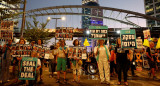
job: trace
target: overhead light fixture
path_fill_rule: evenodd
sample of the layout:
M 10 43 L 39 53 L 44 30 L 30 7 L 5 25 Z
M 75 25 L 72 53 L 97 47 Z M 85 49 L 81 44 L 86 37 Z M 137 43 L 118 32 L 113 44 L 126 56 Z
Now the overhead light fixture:
M 118 30 L 117 33 L 120 34 L 120 30 Z
M 90 31 L 88 30 L 85 32 L 88 34 L 90 34 Z

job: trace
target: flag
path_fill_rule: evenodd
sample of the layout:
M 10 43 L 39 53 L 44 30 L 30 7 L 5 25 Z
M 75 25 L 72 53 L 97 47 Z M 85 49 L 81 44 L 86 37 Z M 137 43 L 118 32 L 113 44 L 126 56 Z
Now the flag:
M 144 39 L 144 41 L 143 45 L 149 47 L 150 47 L 148 39 Z
M 83 45 L 86 46 L 90 46 L 89 42 L 88 41 L 86 37 Z
M 160 39 L 159 37 L 156 47 L 156 49 L 159 49 L 160 47 Z

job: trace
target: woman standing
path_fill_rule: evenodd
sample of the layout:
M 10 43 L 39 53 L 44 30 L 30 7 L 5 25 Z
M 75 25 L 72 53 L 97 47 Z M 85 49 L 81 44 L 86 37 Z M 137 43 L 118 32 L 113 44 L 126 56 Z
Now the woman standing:
M 3 46 L 3 50 L 1 51 L 5 54 L 4 55 L 2 59 L 2 64 L 1 77 L 0 78 L 2 82 L 11 81 L 9 80 L 10 78 L 9 67 L 11 64 L 11 59 L 12 61 L 11 54 L 11 49 L 12 43 L 12 39 L 9 39 L 8 42 L 8 44 L 6 44 Z
M 39 53 L 38 56 L 39 54 L 38 58 L 39 58 L 41 62 L 40 75 L 40 82 L 43 83 L 42 77 L 43 73 L 43 69 L 44 61 L 44 57 L 42 55 L 41 57 Z M 42 44 L 42 42 L 39 38 L 38 43 L 38 45 L 43 47 Z
M 115 59 L 115 64 L 117 64 L 118 79 L 118 85 L 122 84 L 121 83 L 121 72 L 123 72 L 123 76 L 125 85 L 128 85 L 127 79 L 127 75 L 128 67 L 129 59 L 127 58 L 130 58 L 129 51 L 130 50 L 125 50 L 121 48 L 121 41 L 119 37 L 116 42 L 117 44 L 117 46 L 115 48 L 115 57 L 116 61 Z
M 72 62 L 73 76 L 73 82 L 75 82 L 76 81 L 76 77 L 78 76 L 78 82 L 77 80 L 78 84 L 80 81 L 81 70 L 82 64 L 80 64 L 80 62 L 81 60 L 76 58 L 72 58 L 71 60 Z M 77 49 L 79 45 L 79 43 L 78 39 L 75 39 L 73 42 L 73 44 L 76 48 L 77 46 L 76 51 L 78 51 L 78 49 Z M 74 54 L 75 54 L 75 53 L 74 52 Z M 77 74 L 77 75 L 76 75 L 76 74 Z
M 110 84 L 110 72 L 109 63 L 110 53 L 108 48 L 105 44 L 104 46 L 104 40 L 98 40 L 99 45 L 98 46 L 96 52 L 95 50 L 96 53 L 95 54 L 97 57 L 98 66 L 101 82 L 101 84 L 105 83 L 105 81 L 106 79 L 106 83 L 109 84 Z
M 111 47 L 112 45 L 111 49 L 110 53 L 111 52 L 110 65 L 110 70 L 111 76 L 112 78 L 115 73 L 115 76 L 117 72 L 115 63 L 114 62 L 115 58 L 114 60 L 114 56 L 115 50 L 114 51 L 112 44 Z
M 65 40 L 61 40 L 60 45 L 59 49 L 58 47 L 57 57 L 58 55 L 57 62 L 57 81 L 55 82 L 59 83 L 60 81 L 60 73 L 62 67 L 62 71 L 64 72 L 64 82 L 66 83 L 67 82 L 66 79 L 66 65 L 67 61 L 66 56 L 68 50 L 66 46 L 65 48 Z
M 14 76 L 15 74 L 14 78 L 15 76 L 15 81 L 13 82 L 17 83 L 18 81 L 18 77 L 20 66 L 20 62 L 21 64 L 22 57 L 16 57 L 14 58 L 13 59 L 13 64 L 14 68 L 13 66 L 14 70 Z M 25 44 L 25 41 L 22 37 L 17 44 Z M 19 48 L 18 47 L 18 49 L 19 49 Z
M 53 72 L 55 72 L 55 68 L 56 60 L 54 57 L 54 46 L 50 46 L 51 51 L 50 49 L 49 60 L 49 68 L 50 76 L 48 77 L 53 77 Z

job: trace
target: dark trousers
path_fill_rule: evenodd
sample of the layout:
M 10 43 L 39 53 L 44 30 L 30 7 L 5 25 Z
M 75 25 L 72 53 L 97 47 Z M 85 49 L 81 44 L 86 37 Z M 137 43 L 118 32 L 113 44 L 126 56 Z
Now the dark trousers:
M 115 68 L 115 72 L 118 73 L 116 67 L 116 65 L 113 60 L 112 62 L 111 60 L 110 65 L 110 73 L 113 73 L 114 71 Z
M 132 74 L 133 77 L 135 75 L 134 71 L 135 69 L 135 65 L 133 65 L 133 62 L 130 62 L 130 66 Z
M 67 58 L 67 68 L 70 69 L 71 68 L 70 64 L 70 60 L 71 59 Z
M 127 78 L 128 66 L 126 63 L 117 63 L 117 67 L 118 75 L 118 81 L 121 82 L 121 72 L 123 72 L 123 73 L 124 82 L 127 82 Z

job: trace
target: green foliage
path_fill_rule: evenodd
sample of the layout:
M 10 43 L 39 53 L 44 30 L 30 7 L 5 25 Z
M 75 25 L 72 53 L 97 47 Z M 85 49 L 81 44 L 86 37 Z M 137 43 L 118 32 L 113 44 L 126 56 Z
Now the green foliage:
M 38 20 L 37 22 L 37 20 L 34 16 L 33 18 L 33 24 L 32 26 L 31 22 L 26 21 L 26 29 L 24 29 L 24 38 L 30 42 L 33 41 L 37 42 L 39 39 L 42 40 L 48 40 L 52 37 L 49 37 L 50 33 L 49 33 L 47 29 L 46 31 L 46 27 L 49 21 L 48 19 L 45 23 L 40 23 L 40 25 Z

